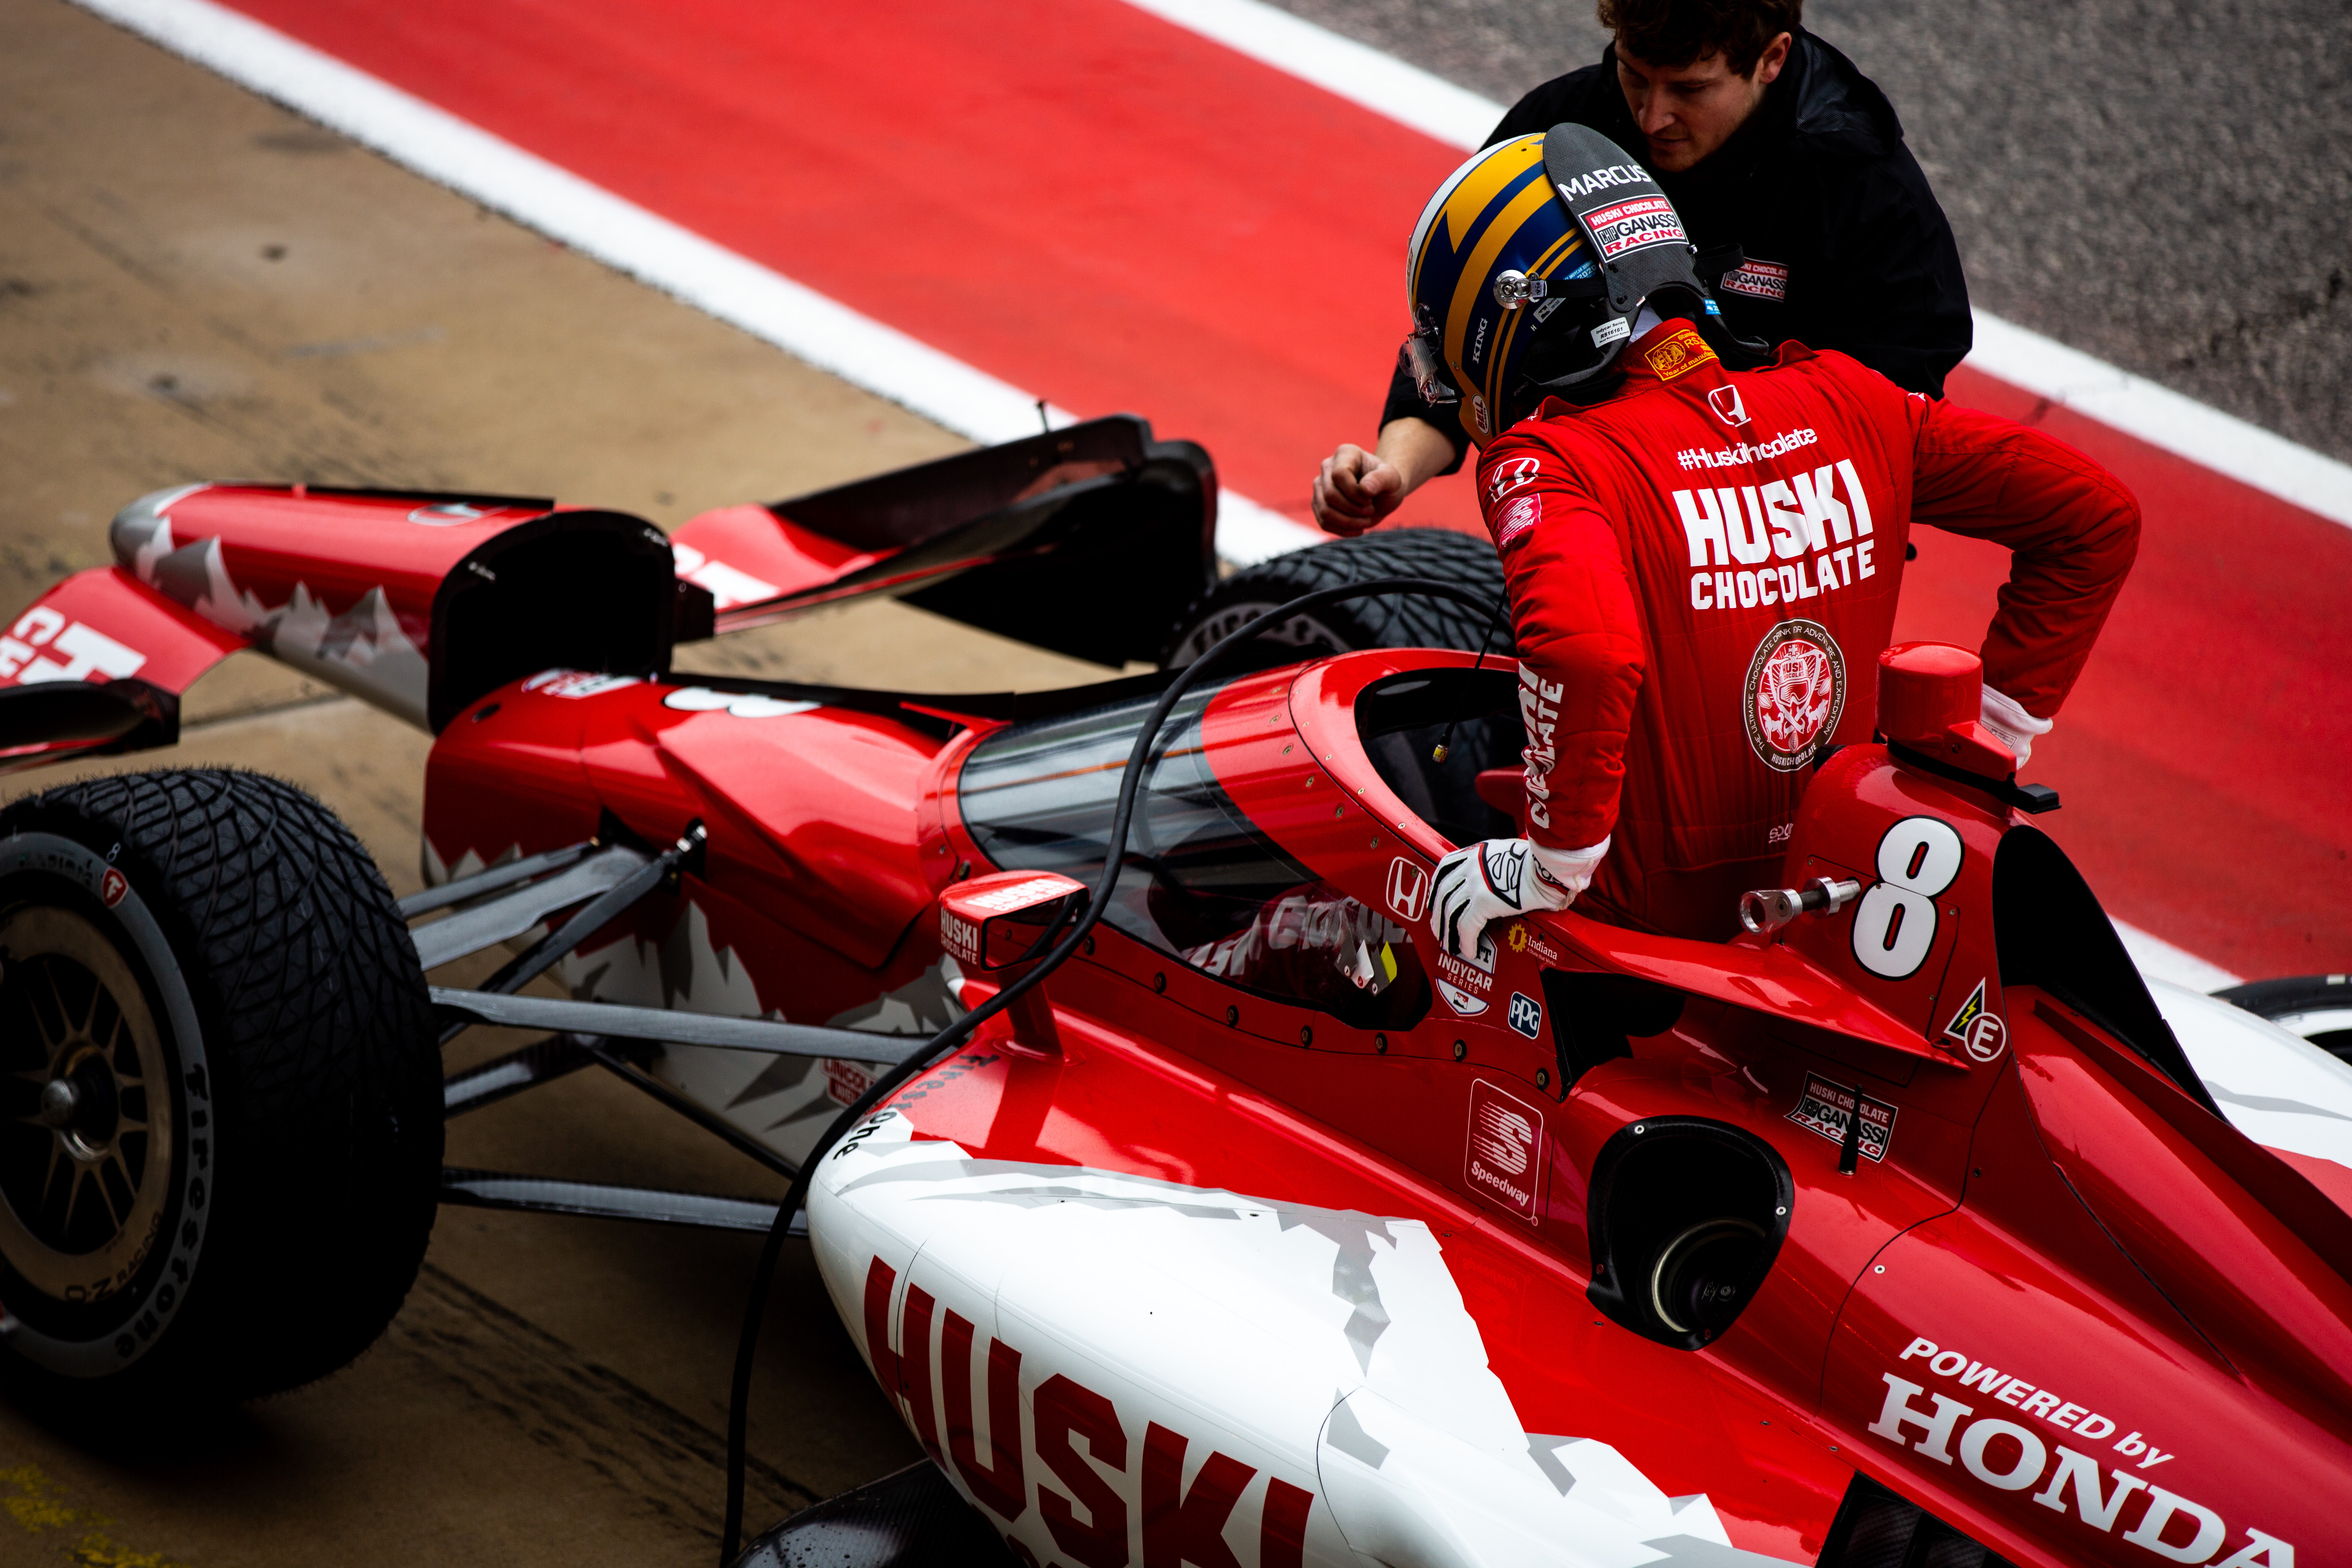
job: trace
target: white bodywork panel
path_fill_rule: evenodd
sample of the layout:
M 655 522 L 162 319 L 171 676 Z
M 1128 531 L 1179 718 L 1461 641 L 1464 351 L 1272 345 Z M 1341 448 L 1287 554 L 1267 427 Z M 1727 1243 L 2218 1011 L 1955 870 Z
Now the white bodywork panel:
M 2260 1144 L 2352 1168 L 2352 1066 L 2280 1026 L 2226 1002 L 2166 982 L 2150 981 L 2150 991 L 2193 1066 L 2229 1121 Z
M 1736 1551 L 1705 1496 L 1671 1500 L 1607 1444 L 1525 1432 L 1430 1229 L 1423 1222 L 1289 1205 L 1095 1169 L 979 1161 L 953 1142 L 912 1140 L 907 1119 L 884 1111 L 825 1162 L 812 1188 L 811 1227 L 821 1270 L 844 1321 L 867 1354 L 868 1292 L 888 1269 L 886 1362 L 922 1354 L 939 1383 L 964 1372 L 974 1427 L 987 1422 L 986 1363 L 992 1349 L 1018 1352 L 1023 1494 L 1017 1512 L 983 1511 L 1038 1563 L 1074 1560 L 1048 1522 L 1048 1498 L 1065 1530 L 1092 1522 L 1037 1447 L 1036 1390 L 1059 1377 L 1108 1401 L 1120 1436 L 1116 1463 L 1076 1435 L 1066 1444 L 1121 1502 L 1131 1563 L 1146 1562 L 1147 1468 L 1176 1448 L 1186 1498 L 1216 1455 L 1249 1470 L 1221 1535 L 1243 1565 L 1388 1563 L 1392 1568 L 1629 1568 L 1661 1562 L 1766 1567 L 1779 1561 Z M 959 1365 L 940 1348 L 903 1343 L 913 1290 L 971 1325 L 970 1358 Z M 966 1467 L 992 1450 L 971 1428 L 956 1455 L 944 1412 L 937 1417 L 944 1468 L 979 1506 Z M 1278 1485 L 1312 1495 L 1297 1548 L 1279 1540 L 1268 1500 Z

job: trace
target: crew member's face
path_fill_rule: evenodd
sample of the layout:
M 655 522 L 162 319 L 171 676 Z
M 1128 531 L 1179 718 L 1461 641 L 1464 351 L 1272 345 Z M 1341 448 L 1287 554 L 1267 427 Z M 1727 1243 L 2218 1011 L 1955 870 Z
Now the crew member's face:
M 1746 76 L 1731 71 L 1721 50 L 1682 67 L 1657 66 L 1631 56 L 1621 44 L 1615 57 L 1619 80 L 1630 112 L 1645 138 L 1649 165 L 1660 173 L 1678 173 L 1693 167 L 1724 144 L 1754 110 L 1785 65 L 1792 37 L 1783 32 L 1768 46 Z

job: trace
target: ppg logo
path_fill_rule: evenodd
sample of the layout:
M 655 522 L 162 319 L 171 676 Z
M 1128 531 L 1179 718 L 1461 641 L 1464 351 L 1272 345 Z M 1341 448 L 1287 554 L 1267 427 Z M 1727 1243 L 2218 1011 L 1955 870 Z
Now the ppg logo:
M 1538 1038 L 1542 1024 L 1542 1006 L 1525 994 L 1514 992 L 1510 998 L 1507 1016 L 1508 1026 L 1530 1039 Z

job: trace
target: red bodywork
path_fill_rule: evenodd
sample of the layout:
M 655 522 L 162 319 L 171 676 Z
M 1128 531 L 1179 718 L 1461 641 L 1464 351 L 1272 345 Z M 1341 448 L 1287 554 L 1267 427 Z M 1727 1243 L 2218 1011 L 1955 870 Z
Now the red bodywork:
M 2343 1213 L 2087 1017 L 2033 986 L 2002 988 L 1993 921 L 1995 854 L 2023 822 L 1983 793 L 1853 746 L 1814 778 L 1787 855 L 1787 885 L 1849 877 L 1885 895 L 1723 947 L 1629 932 L 1564 912 L 1501 930 L 1491 977 L 1448 961 L 1441 974 L 1494 1002 L 1471 1017 L 1437 1000 L 1412 1027 L 1376 1031 L 1223 981 L 1109 925 L 1046 985 L 1052 1006 L 994 1020 L 957 1059 L 895 1101 L 922 1137 L 953 1139 L 982 1159 L 1086 1166 L 1428 1222 L 1527 1430 L 1603 1436 L 1672 1494 L 1706 1490 L 1738 1545 L 1785 1558 L 1814 1558 L 1857 1471 L 1881 1480 L 2017 1563 L 2263 1563 L 2263 1536 L 2327 1560 L 2352 1465 L 2352 1250 Z M 991 869 L 958 802 L 960 769 L 1002 720 L 822 708 L 768 719 L 664 706 L 676 686 L 557 681 L 497 691 L 445 731 L 429 763 L 426 833 L 436 861 L 491 860 L 580 838 L 606 813 L 651 843 L 707 825 L 708 872 L 684 892 L 756 988 L 761 1009 L 819 1022 L 908 982 L 941 958 L 934 900 L 953 881 Z M 1729 1331 L 1695 1352 L 1651 1342 L 1596 1312 L 1590 1174 L 1609 1141 L 1658 1118 L 1697 1118 L 1739 1129 L 1779 1152 L 1794 1190 L 1787 1232 L 1765 1283 Z M 1215 779 L 1259 831 L 1337 890 L 1402 918 L 1447 843 L 1382 783 L 1352 720 L 1366 688 L 1406 672 L 1465 667 L 1467 655 L 1369 652 L 1233 680 L 1206 707 L 1199 743 Z M 1504 998 L 1543 999 L 1546 972 L 1641 976 L 1689 998 L 1675 1026 L 1574 1075 L 1554 1003 L 1531 1032 Z M 1535 1117 L 1540 1144 L 1524 1199 L 1472 1179 L 1465 1136 L 1478 1098 L 1502 1094 Z M 1851 1174 L 1830 1115 L 1859 1090 L 1864 1110 Z M 1935 856 L 1905 848 L 1920 835 L 1959 847 L 1954 873 L 1925 900 Z M 677 905 L 641 913 L 636 937 L 658 947 L 687 917 Z M 1895 903 L 1931 928 L 1904 975 Z M 1885 937 L 1866 967 L 1856 922 Z
M 1366 726 L 1416 689 L 1500 683 L 1493 712 L 1516 713 L 1516 668 L 1412 649 L 1360 653 L 1225 680 L 1169 734 L 1230 830 L 1297 874 L 1202 942 L 1106 919 L 1078 956 L 890 1105 L 916 1139 L 960 1144 L 976 1164 L 1066 1167 L 1427 1227 L 1520 1434 L 1570 1434 L 1613 1447 L 1667 1502 L 1704 1492 L 1734 1545 L 1786 1560 L 1875 1561 L 1850 1532 L 1865 1477 L 2015 1562 L 2285 1568 L 2346 1555 L 2352 1426 L 2352 1219 L 2313 1180 L 2348 1191 L 2340 1164 L 2262 1147 L 2220 1117 L 2081 880 L 1992 784 L 2005 753 L 1941 698 L 1880 710 L 1894 743 L 1848 746 L 1812 774 L 1786 849 L 1784 887 L 1855 884 L 1852 899 L 1724 945 L 1649 936 L 1563 912 L 1496 927 L 1490 966 L 1435 955 L 1424 926 L 1430 874 L 1453 843 L 1401 794 L 1396 727 Z M 673 643 L 859 591 L 904 592 L 949 614 L 1108 664 L 1142 656 L 1206 580 L 1214 487 L 1203 454 L 1118 419 L 688 526 L 679 552 L 641 520 L 517 501 L 209 486 L 147 498 L 116 520 L 117 566 L 69 578 L 0 637 L 0 764 L 167 742 L 185 685 L 235 647 L 256 646 L 430 728 L 425 858 L 436 879 L 599 836 L 664 846 L 703 826 L 701 869 L 582 945 L 560 973 L 582 995 L 919 1036 L 992 992 L 1009 972 L 946 963 L 940 894 L 999 869 L 1039 873 L 967 772 L 1047 724 L 1150 700 L 1158 677 L 1024 700 L 683 681 L 665 674 Z M 1089 1505 L 1127 1507 L 1068 1446 L 1076 1431 L 1141 1500 L 1146 1561 L 1223 1560 L 1171 1543 L 1193 1511 L 1152 1512 L 1186 1471 L 1183 1432 L 1091 1387 L 1085 1312 L 1024 1421 L 1011 1312 L 988 1329 L 990 1430 L 1028 1435 L 980 1458 L 970 1378 L 946 1377 L 940 1433 L 927 1345 L 942 1263 L 869 1253 L 827 1281 L 887 1390 L 980 1507 L 1036 1522 L 1076 1562 L 1126 1561 L 1125 1532 L 1091 1542 L 1045 1470 Z M 1637 1152 L 1733 1147 L 1771 1175 L 1765 1270 L 1727 1327 L 1666 1332 L 1643 1314 L 1630 1215 L 1677 1170 Z M 672 1047 L 647 1068 L 791 1159 L 872 1081 L 868 1065 Z M 1255 1520 L 1258 1563 L 1296 1563 L 1342 1510 L 1315 1467 L 1328 1402 L 1243 1504 L 1252 1468 L 1220 1450 L 1186 1484 Z M 1041 782 L 1115 789 L 1128 738 Z M 1381 1011 L 1298 987 L 1349 956 Z M 943 1317 L 940 1356 L 972 1368 L 981 1303 Z M 1510 1161 L 1492 1158 L 1496 1128 L 1525 1130 Z

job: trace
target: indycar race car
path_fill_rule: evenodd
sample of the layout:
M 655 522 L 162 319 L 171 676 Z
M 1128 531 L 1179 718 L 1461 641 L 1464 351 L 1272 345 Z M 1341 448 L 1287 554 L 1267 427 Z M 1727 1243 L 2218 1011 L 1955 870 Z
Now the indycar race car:
M 2142 979 L 2086 884 L 2030 818 L 2055 805 L 1980 738 L 1974 656 L 1911 644 L 1859 675 L 1847 732 L 1812 775 L 1777 886 L 1748 894 L 1727 944 L 1645 935 L 1565 911 L 1497 922 L 1465 961 L 1427 935 L 1432 868 L 1454 846 L 1516 831 L 1521 698 L 1485 541 L 1405 531 L 1323 545 L 1219 578 L 1206 455 L 1118 417 L 662 532 L 634 517 L 512 498 L 203 485 L 144 498 L 115 520 L 115 563 L 62 582 L 0 637 L 0 758 L 13 766 L 169 743 L 181 690 L 230 650 L 256 647 L 430 730 L 421 892 L 399 901 L 349 832 L 299 790 L 254 774 L 183 770 L 89 779 L 0 811 L 0 1371 L 20 1399 L 100 1407 L 251 1396 L 333 1371 L 378 1334 L 413 1279 L 437 1204 L 469 1203 L 806 1234 L 844 1326 L 928 1458 L 776 1526 L 747 1561 L 1172 1567 L 2088 1564 L 2290 1568 L 2352 1557 L 2352 1095 L 2340 975 L 2248 988 L 2245 1006 Z M 673 674 L 676 646 L 874 592 L 1106 665 L 1162 669 L 1047 693 L 926 695 Z M 442 1122 L 588 1066 L 614 1073 L 796 1182 L 784 1205 L 441 1167 Z M 537 1030 L 537 1044 L 443 1080 L 437 1046 L 475 1023 Z M 429 986 L 432 971 L 493 950 L 512 956 L 478 989 Z

